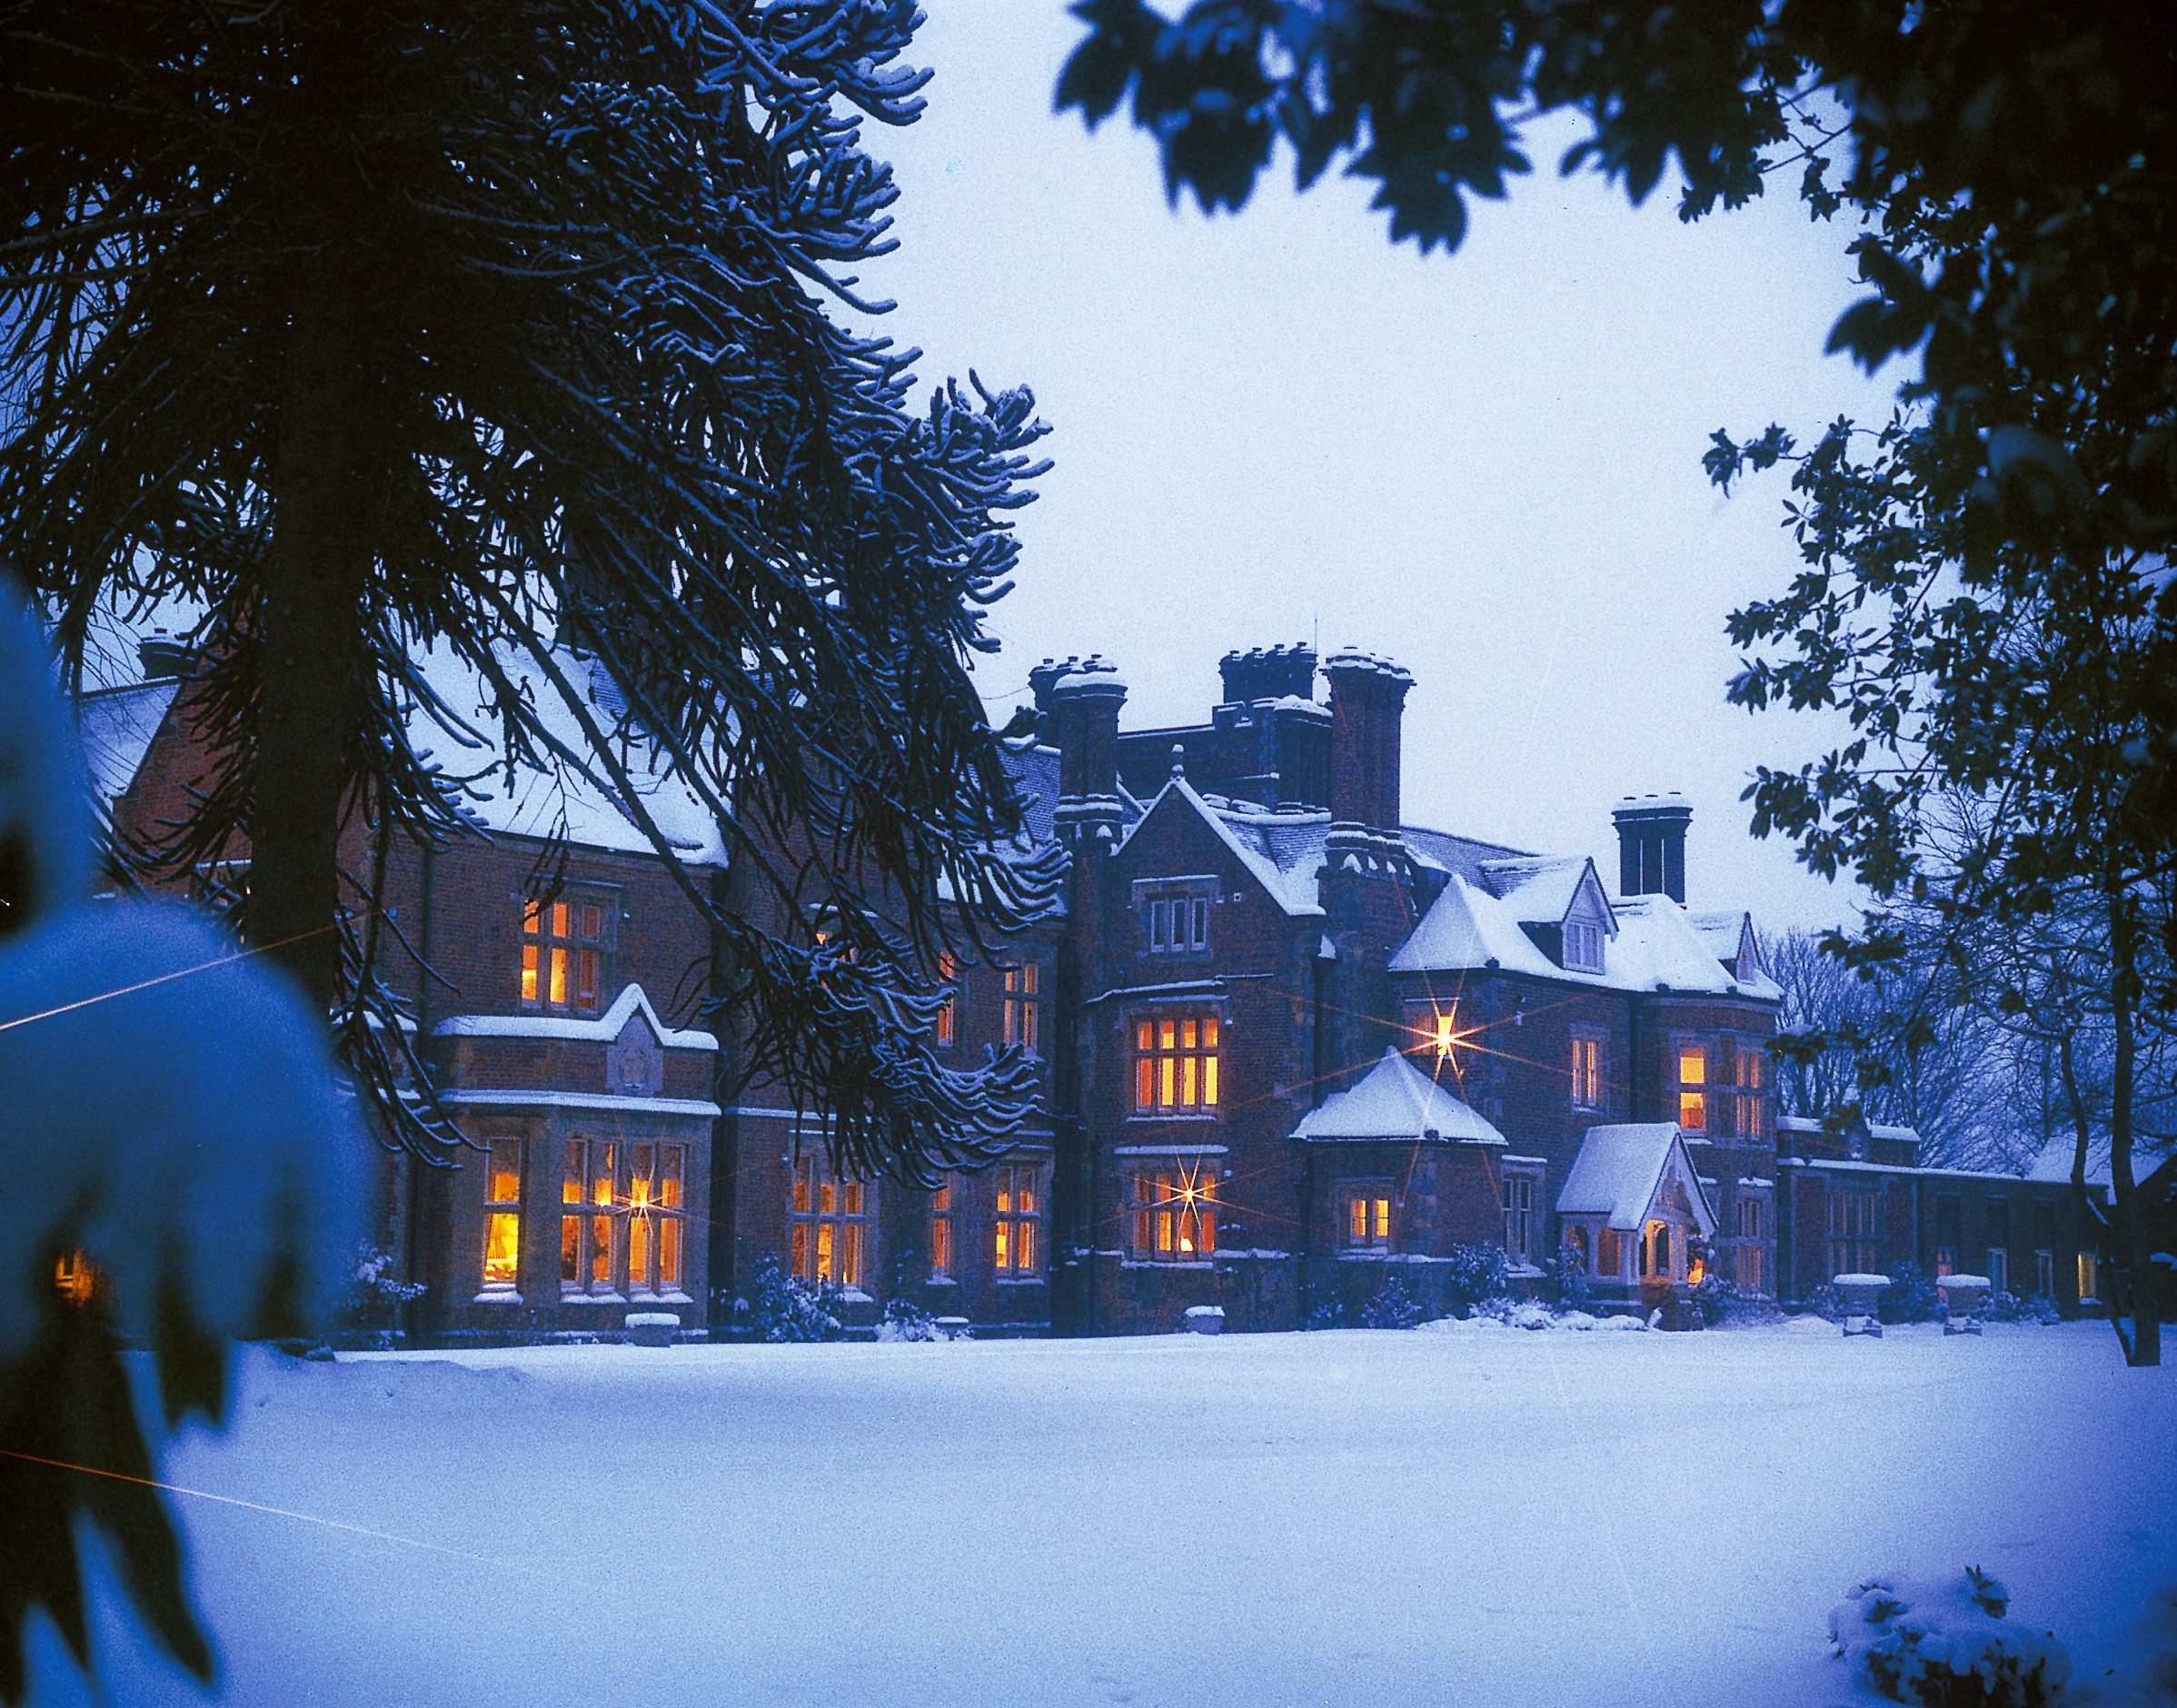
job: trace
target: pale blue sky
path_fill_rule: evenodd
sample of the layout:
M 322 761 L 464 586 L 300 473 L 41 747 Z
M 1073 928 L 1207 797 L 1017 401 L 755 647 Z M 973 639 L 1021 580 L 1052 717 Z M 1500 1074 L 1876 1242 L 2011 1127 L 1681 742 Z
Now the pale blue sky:
M 1079 29 L 1056 0 L 931 0 L 918 56 L 937 73 L 920 124 L 864 139 L 897 167 L 899 252 L 866 274 L 865 286 L 900 303 L 883 329 L 926 350 L 925 380 L 975 366 L 987 382 L 1033 386 L 1056 466 L 1019 522 L 1025 549 L 1019 587 L 993 617 L 1007 651 L 985 670 L 999 712 L 1046 653 L 1104 651 L 1132 683 L 1128 726 L 1198 720 L 1216 696 L 1216 660 L 1228 649 L 1311 639 L 1391 653 L 1417 677 L 1405 724 L 1407 819 L 1543 850 L 1614 854 L 1608 808 L 1625 793 L 1680 789 L 1694 805 L 1688 899 L 1695 907 L 1750 906 L 1764 924 L 1828 922 L 1845 910 L 1844 894 L 1795 869 L 1785 843 L 1751 841 L 1738 795 L 1751 766 L 1811 758 L 1823 730 L 1775 712 L 1754 719 L 1722 703 L 1735 657 L 1722 631 L 1726 610 L 1782 587 L 1795 564 L 1774 476 L 1725 501 L 1698 465 L 1709 432 L 1884 414 L 1891 389 L 1819 353 L 1832 321 L 1855 295 L 1844 227 L 1811 225 L 1785 183 L 1753 210 L 1683 226 L 1668 188 L 1637 212 L 1595 177 L 1558 178 L 1559 128 L 1506 204 L 1477 204 L 1467 242 L 1452 256 L 1390 246 L 1364 185 L 1340 178 L 1296 198 L 1286 165 L 1237 219 L 1167 209 L 1151 144 L 1115 120 L 1095 136 L 1051 112 L 1051 89 Z

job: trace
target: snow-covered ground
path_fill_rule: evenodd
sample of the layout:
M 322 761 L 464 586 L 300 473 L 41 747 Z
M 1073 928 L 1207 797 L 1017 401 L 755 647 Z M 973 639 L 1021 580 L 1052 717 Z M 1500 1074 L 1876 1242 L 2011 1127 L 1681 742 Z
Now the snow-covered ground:
M 2014 1615 L 2057 1631 L 2095 1702 L 2139 1702 L 2152 1656 L 2137 1628 L 2152 1592 L 2177 1583 L 2177 1370 L 2125 1372 L 2106 1326 L 1993 1327 L 1980 1340 L 1915 1328 L 1852 1342 L 1813 1322 L 1701 1335 L 1526 1333 L 1506 1328 L 1011 1344 L 542 1349 L 320 1365 L 251 1356 L 228 1435 L 190 1437 L 168 1460 L 207 1613 L 225 1663 L 224 1701 L 257 1704 L 969 1703 L 1664 1705 L 1844 1703 L 1856 1694 L 1824 1637 L 1827 1610 L 1865 1574 L 1948 1574 L 1974 1563 L 2010 1584 Z M 118 1702 L 198 1701 L 107 1613 L 99 1631 Z M 46 1627 L 41 1646 L 45 1703 L 86 1701 Z

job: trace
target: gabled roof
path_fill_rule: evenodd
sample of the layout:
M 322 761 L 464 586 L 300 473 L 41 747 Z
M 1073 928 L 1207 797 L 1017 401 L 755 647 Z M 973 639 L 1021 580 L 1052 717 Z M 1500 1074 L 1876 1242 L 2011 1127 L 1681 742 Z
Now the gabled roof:
M 2038 1154 L 2028 1166 L 2023 1177 L 2039 1182 L 2069 1182 L 2075 1147 L 2073 1140 L 2055 1139 Z M 2085 1178 L 2089 1185 L 2112 1186 L 2112 1159 L 2106 1138 L 2090 1144 Z M 2131 1163 L 2134 1186 L 2143 1182 L 2168 1160 L 2172 1153 L 2154 1150 L 2135 1141 Z
M 1615 913 L 1591 859 L 1580 855 L 1486 861 L 1481 867 L 1484 886 L 1508 908 L 1514 919 L 1524 924 L 1561 925 L 1568 918 L 1584 889 L 1600 909 L 1606 932 L 1615 933 Z
M 714 1052 L 719 1047 L 713 1034 L 697 1029 L 678 1029 L 666 1027 L 639 984 L 631 983 L 601 1015 L 594 1018 L 538 1015 L 459 1015 L 439 1022 L 433 1028 L 433 1036 L 542 1038 L 608 1043 L 616 1041 L 631 1018 L 641 1013 L 663 1048 Z
M 102 810 L 109 808 L 134 782 L 152 741 L 180 687 L 178 679 L 166 678 L 129 686 L 92 690 L 83 695 L 76 703 L 78 730 Z
M 1545 977 L 1563 976 L 1561 971 L 1528 937 L 1506 904 L 1455 872 L 1419 924 L 1388 961 L 1389 972 L 1426 972 L 1497 968 Z
M 1128 842 L 1170 799 L 1174 809 L 1192 809 L 1287 916 L 1319 916 L 1323 911 L 1317 899 L 1316 879 L 1329 820 L 1327 811 L 1271 812 L 1232 806 L 1213 806 L 1181 776 L 1173 776 L 1158 793 L 1126 833 Z
M 1294 1137 L 1315 1140 L 1421 1139 L 1504 1145 L 1506 1141 L 1491 1123 L 1420 1071 L 1393 1046 L 1369 1072 L 1350 1089 L 1329 1096 L 1294 1127 Z
M 1402 839 L 1417 862 L 1426 867 L 1458 875 L 1471 883 L 1482 884 L 1484 865 L 1489 861 L 1531 858 L 1521 850 L 1427 828 L 1407 825 L 1401 828 Z
M 1715 1233 L 1715 1218 L 1675 1122 L 1599 1126 L 1588 1129 L 1556 1206 L 1559 1215 L 1604 1215 L 1612 1228 L 1635 1232 L 1644 1226 L 1665 1184 L 1675 1177 L 1683 1187 L 1704 1235 Z
M 1743 910 L 1687 912 L 1688 922 L 1721 964 L 1741 978 L 1764 971 L 1758 941 L 1749 912 Z

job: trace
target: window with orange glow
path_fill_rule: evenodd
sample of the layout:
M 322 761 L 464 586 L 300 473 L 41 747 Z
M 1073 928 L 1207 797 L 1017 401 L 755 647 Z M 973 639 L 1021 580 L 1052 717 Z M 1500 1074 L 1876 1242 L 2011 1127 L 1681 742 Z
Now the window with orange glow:
M 1134 1255 L 1140 1259 L 1157 1262 L 1207 1262 L 1216 1251 L 1217 1197 L 1218 1184 L 1211 1167 L 1178 1165 L 1167 1169 L 1135 1176 Z
M 1741 1139 L 1760 1140 L 1767 1134 L 1767 1103 L 1764 1052 L 1758 1048 L 1741 1044 L 1735 1052 L 1735 1135 Z
M 521 1208 L 522 1169 L 522 1142 L 518 1138 L 492 1138 L 484 1162 L 484 1227 L 482 1286 L 486 1292 L 513 1292 L 518 1286 L 521 1241 Z
M 949 951 L 939 954 L 938 974 L 940 1000 L 933 1022 L 933 1041 L 939 1048 L 951 1047 L 957 1040 L 959 992 L 958 962 Z
M 572 1296 L 616 1296 L 615 1270 L 625 1243 L 619 1236 L 622 1201 L 618 1193 L 619 1148 L 614 1142 L 577 1138 L 565 1143 L 562 1172 L 562 1293 Z
M 945 1174 L 931 1193 L 929 1245 L 930 1277 L 934 1280 L 951 1279 L 954 1259 L 955 1176 Z
M 686 1146 L 641 1142 L 627 1146 L 630 1160 L 625 1202 L 628 1290 L 636 1295 L 677 1295 L 682 1291 L 686 1212 Z
M 603 957 L 611 916 L 604 899 L 573 897 L 549 901 L 531 900 L 522 905 L 520 1001 L 526 1008 L 594 1015 L 601 1008 Z
M 1214 1114 L 1219 1099 L 1219 1018 L 1214 1013 L 1162 1015 L 1137 1021 L 1136 1106 L 1138 1112 L 1182 1115 Z
M 1388 1187 L 1381 1185 L 1365 1185 L 1349 1187 L 1345 1195 L 1344 1243 L 1348 1249 L 1388 1250 L 1391 1244 L 1391 1221 L 1392 1201 Z
M 1707 1099 L 1706 1087 L 1708 1054 L 1705 1047 L 1685 1046 L 1676 1050 L 1678 1124 L 1686 1132 L 1705 1132 L 1707 1127 Z
M 1028 1056 L 1039 1055 L 1039 969 L 1038 964 L 1031 962 L 1003 970 L 1002 1041 L 1009 1046 L 1018 1045 Z
M 100 1272 L 81 1249 L 75 1249 L 62 1255 L 55 1263 L 55 1286 L 61 1297 L 71 1305 L 80 1306 L 86 1305 L 96 1296 L 101 1281 Z
M 863 1181 L 834 1176 L 821 1155 L 802 1155 L 793 1163 L 789 1207 L 790 1261 L 793 1272 L 805 1282 L 848 1287 L 861 1286 L 874 1240 L 873 1192 Z
M 1043 1197 L 1040 1167 L 1023 1165 L 1002 1165 L 996 1170 L 993 1248 L 994 1266 L 1000 1278 L 1021 1278 L 1039 1273 Z
M 1576 1030 L 1571 1036 L 1571 1104 L 1574 1108 L 1583 1110 L 1599 1110 L 1603 1107 L 1602 1077 L 1603 1040 L 1601 1034 Z

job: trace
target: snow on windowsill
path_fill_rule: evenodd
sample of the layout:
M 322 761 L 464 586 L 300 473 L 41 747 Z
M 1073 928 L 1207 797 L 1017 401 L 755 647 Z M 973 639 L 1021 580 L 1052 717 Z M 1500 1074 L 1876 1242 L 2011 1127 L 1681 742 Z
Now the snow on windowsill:
M 1168 1262 L 1150 1259 L 1122 1259 L 1121 1267 L 1126 1270 L 1214 1272 L 1216 1266 L 1214 1259 Z
M 574 1292 L 562 1292 L 562 1305 L 626 1305 L 629 1301 L 625 1296 L 616 1292 L 599 1294 Z
M 524 1302 L 521 1292 L 510 1287 L 488 1287 L 475 1295 L 472 1302 L 475 1305 L 520 1305 Z

